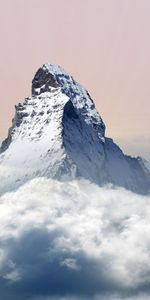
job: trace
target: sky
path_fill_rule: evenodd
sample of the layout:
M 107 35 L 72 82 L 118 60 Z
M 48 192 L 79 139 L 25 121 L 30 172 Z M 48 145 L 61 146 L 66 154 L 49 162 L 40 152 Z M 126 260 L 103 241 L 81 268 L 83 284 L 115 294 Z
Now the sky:
M 150 160 L 150 124 L 149 120 L 150 110 L 150 40 L 149 36 L 150 20 L 150 0 L 144 0 L 62 0 L 0 0 L 0 36 L 1 40 L 0 57 L 0 80 L 1 84 L 0 101 L 0 140 L 7 136 L 7 131 L 11 124 L 11 120 L 14 114 L 14 105 L 21 101 L 31 93 L 31 81 L 37 69 L 46 62 L 59 64 L 75 77 L 74 78 L 85 86 L 95 101 L 98 110 L 106 125 L 106 135 L 113 138 L 123 149 L 127 153 L 134 155 L 141 155 Z

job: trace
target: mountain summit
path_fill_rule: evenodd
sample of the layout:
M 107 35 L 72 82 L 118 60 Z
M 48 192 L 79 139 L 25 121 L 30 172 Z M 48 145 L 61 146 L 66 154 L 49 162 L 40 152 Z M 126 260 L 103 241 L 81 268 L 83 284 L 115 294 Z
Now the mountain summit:
M 65 71 L 60 67 L 56 65 L 44 64 L 37 72 L 32 82 L 32 96 L 25 99 L 22 105 L 20 102 L 15 108 L 16 110 L 12 125 L 8 132 L 8 136 L 3 142 L 0 149 L 0 174 L 1 172 L 0 189 L 2 192 L 6 190 L 6 185 L 10 188 L 17 187 L 21 183 L 38 176 L 45 176 L 61 180 L 68 180 L 81 177 L 101 185 L 110 183 L 116 186 L 121 186 L 139 193 L 147 193 L 150 189 L 150 173 L 142 159 L 125 156 L 118 146 L 114 143 L 112 139 L 105 137 L 105 124 L 96 109 L 93 101 L 88 92 Z

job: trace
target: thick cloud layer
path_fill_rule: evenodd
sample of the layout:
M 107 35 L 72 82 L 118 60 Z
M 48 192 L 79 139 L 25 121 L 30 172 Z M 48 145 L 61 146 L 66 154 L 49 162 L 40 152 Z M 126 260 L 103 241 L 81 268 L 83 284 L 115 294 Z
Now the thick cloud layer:
M 104 300 L 112 300 L 129 299 L 148 300 L 150 293 L 150 198 L 137 195 L 122 189 L 101 188 L 86 181 L 76 181 L 68 183 L 61 183 L 47 178 L 37 178 L 21 186 L 18 190 L 3 194 L 0 199 L 0 290 L 1 298 L 7 300 L 81 300 L 85 299 Z

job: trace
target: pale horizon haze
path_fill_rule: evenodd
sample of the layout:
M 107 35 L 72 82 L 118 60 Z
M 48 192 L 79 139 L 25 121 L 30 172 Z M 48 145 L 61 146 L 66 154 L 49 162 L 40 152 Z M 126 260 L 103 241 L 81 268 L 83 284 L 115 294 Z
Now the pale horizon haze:
M 150 0 L 144 0 L 59 0 L 55 1 L 49 0 L 0 0 L 0 73 L 1 90 L 0 95 L 0 140 L 4 139 L 11 124 L 11 120 L 14 114 L 14 105 L 23 101 L 25 97 L 31 95 L 31 81 L 37 69 L 47 62 L 61 65 L 66 70 L 89 91 L 106 126 L 106 135 L 112 138 L 123 149 L 125 153 L 150 159 Z

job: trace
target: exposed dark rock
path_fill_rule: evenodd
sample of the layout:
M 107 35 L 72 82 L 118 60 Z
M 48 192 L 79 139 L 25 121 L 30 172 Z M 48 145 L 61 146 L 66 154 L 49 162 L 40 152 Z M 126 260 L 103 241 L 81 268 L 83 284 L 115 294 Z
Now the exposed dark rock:
M 32 81 L 32 96 L 35 96 L 40 94 L 44 92 L 49 92 L 51 87 L 56 88 L 58 87 L 58 84 L 54 76 L 55 75 L 50 74 L 46 68 L 40 68 L 35 75 L 34 79 Z

